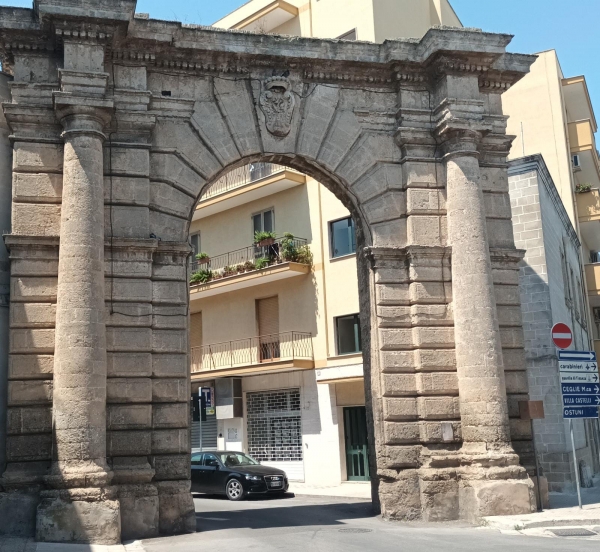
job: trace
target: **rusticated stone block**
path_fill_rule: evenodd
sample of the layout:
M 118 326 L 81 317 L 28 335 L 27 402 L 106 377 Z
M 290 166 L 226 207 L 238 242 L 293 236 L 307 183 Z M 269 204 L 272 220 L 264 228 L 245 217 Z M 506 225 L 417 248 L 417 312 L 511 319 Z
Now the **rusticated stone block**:
M 152 330 L 149 328 L 106 328 L 107 349 L 111 352 L 150 352 L 152 344 Z
M 154 329 L 152 336 L 152 347 L 154 352 L 163 353 L 183 353 L 187 352 L 187 330 L 158 330 Z
M 109 378 L 123 378 L 150 377 L 152 374 L 152 353 L 108 353 L 107 358 L 107 373 Z
M 439 282 L 414 282 L 410 284 L 409 292 L 410 296 L 410 302 L 414 304 L 439 304 L 450 303 L 452 299 L 452 295 L 451 284 Z
M 434 327 L 443 326 L 452 326 L 453 324 L 452 310 L 450 305 L 443 304 L 445 305 L 412 305 L 411 310 L 411 321 L 413 326 L 430 326 Z
M 411 327 L 411 318 L 410 307 L 406 306 L 379 306 L 377 310 L 379 322 L 379 327 L 384 328 L 405 327 L 403 328 Z
M 35 173 L 44 172 L 61 172 L 63 163 L 63 148 L 62 144 L 23 142 L 16 142 L 13 146 L 13 170 L 20 172 L 31 172 Z
M 112 166 L 112 175 L 140 177 L 149 177 L 149 150 L 143 149 L 113 146 L 110 150 L 104 147 L 104 167 Z
M 12 303 L 10 307 L 11 328 L 53 328 L 55 324 L 56 312 L 56 305 L 48 303 Z
M 386 351 L 381 353 L 382 370 L 386 373 L 403 372 L 407 372 L 411 373 L 415 371 L 414 351 Z
M 521 309 L 516 306 L 501 306 L 497 308 L 499 325 L 506 327 L 522 327 L 522 318 Z
M 189 450 L 189 431 L 186 429 L 172 429 L 164 430 L 154 430 L 152 433 L 152 454 L 176 454 L 187 453 Z
M 13 354 L 9 356 L 9 378 L 14 380 L 21 379 L 52 379 L 54 358 L 52 355 L 19 355 Z
M 421 501 L 423 509 L 423 520 L 428 522 L 451 521 L 459 519 L 460 508 L 459 507 L 459 485 L 458 478 L 455 476 L 444 479 L 425 480 L 421 479 L 420 483 L 421 493 Z
M 38 173 L 32 174 L 13 172 L 13 201 L 19 202 L 42 203 L 60 203 L 62 194 L 62 175 L 50 173 Z
M 185 377 L 188 370 L 188 357 L 184 354 L 155 354 L 152 355 L 152 372 L 154 377 L 164 378 L 168 378 L 172 377 L 177 378 Z
M 456 420 L 460 418 L 459 400 L 458 397 L 419 397 L 417 400 L 419 418 L 426 420 Z
M 397 422 L 384 422 L 384 426 L 385 444 L 390 445 L 414 444 L 419 443 L 421 434 L 418 422 L 403 423 Z
M 118 492 L 121 516 L 121 537 L 123 540 L 148 538 L 158 537 L 159 533 L 159 504 L 158 491 L 154 485 L 120 485 Z
M 152 305 L 148 303 L 110 303 L 106 305 L 106 311 L 105 319 L 107 327 L 152 327 Z
M 494 288 L 495 301 L 497 306 L 520 306 L 520 294 L 518 286 L 506 285 L 495 285 Z
M 189 402 L 189 387 L 187 379 L 163 379 L 161 380 L 153 380 L 152 385 L 152 401 L 162 403 L 185 402 Z
M 406 218 L 401 218 L 397 220 L 374 224 L 371 225 L 373 238 L 373 243 L 375 247 L 381 247 L 404 246 L 407 244 L 407 237 Z
M 50 460 L 52 451 L 52 433 L 45 434 L 25 435 L 12 435 L 7 436 L 7 461 L 12 462 L 28 462 L 46 460 Z
M 436 214 L 438 215 L 445 214 L 446 208 L 446 191 L 441 189 L 429 189 L 409 188 L 407 192 L 407 215 L 427 215 Z
M 147 279 L 106 278 L 105 283 L 105 299 L 108 301 L 119 302 L 152 303 L 152 284 L 151 280 Z
M 445 218 L 437 216 L 431 216 L 413 215 L 408 217 L 407 222 L 408 244 L 415 245 L 442 246 L 446 244 L 447 238 L 447 226 Z
M 152 424 L 152 405 L 138 404 L 140 405 L 107 405 L 107 428 L 111 430 L 130 430 L 151 428 Z
M 159 481 L 166 480 L 187 480 L 190 476 L 190 453 L 184 454 L 175 454 L 151 456 L 151 465 L 155 470 L 155 480 Z
M 61 209 L 60 205 L 47 204 L 13 203 L 12 208 L 12 233 L 33 236 L 56 236 L 60 235 L 60 225 Z
M 412 334 L 415 346 L 422 348 L 454 348 L 454 328 L 421 327 L 413 328 Z
M 384 445 L 380 447 L 378 457 L 378 465 L 380 469 L 393 470 L 419 467 L 420 461 L 421 446 L 390 446 Z
M 419 371 L 456 371 L 456 355 L 454 350 L 432 349 L 420 349 L 415 351 L 415 359 L 416 369 Z
M 516 371 L 521 370 L 525 371 L 527 369 L 526 365 L 525 350 L 523 349 L 503 349 L 503 353 L 504 367 L 506 371 Z
M 140 177 L 129 177 L 112 175 L 112 178 L 104 177 L 104 195 L 105 203 L 110 203 L 111 199 L 113 204 L 120 204 L 140 206 L 148 206 L 150 198 L 150 182 L 148 178 Z
M 189 407 L 186 403 L 176 403 L 174 404 L 155 404 L 152 408 L 152 427 L 156 429 L 167 428 L 188 428 L 190 414 Z
M 398 398 L 383 398 L 383 404 L 384 420 L 389 421 L 414 420 L 418 417 L 417 402 L 415 398 Z
M 451 422 L 452 432 L 453 437 L 451 441 L 448 441 L 443 430 L 441 422 L 420 422 L 419 425 L 421 442 L 426 443 L 437 443 L 448 442 L 457 443 L 462 440 L 461 422 Z
M 415 374 L 384 374 L 383 379 L 383 395 L 387 397 L 408 396 L 413 396 L 417 394 L 417 382 Z
M 509 248 L 514 247 L 514 240 L 512 222 L 510 218 L 505 220 L 499 219 L 487 219 L 487 231 L 490 248 Z
M 109 378 L 107 381 L 107 403 L 150 403 L 152 400 L 152 380 L 149 378 Z
M 52 381 L 46 380 L 28 380 L 26 381 L 9 381 L 8 388 L 8 402 L 9 406 L 31 405 L 42 404 L 47 404 L 52 402 L 52 397 L 53 385 Z
M 398 219 L 406 214 L 406 193 L 398 190 L 392 190 L 364 203 L 363 211 L 367 220 L 372 223 L 382 222 L 388 220 Z
M 55 329 L 12 329 L 10 332 L 10 352 L 18 354 L 21 353 L 34 353 L 41 354 L 54 353 L 55 341 Z
M 190 481 L 165 481 L 157 483 L 159 495 L 159 528 L 161 533 L 166 534 L 175 534 L 196 531 L 196 518 L 194 505 L 190 491 Z
M 507 393 L 516 394 L 520 393 L 524 394 L 528 392 L 528 388 L 527 373 L 523 371 L 505 371 L 505 375 L 506 387 Z
M 524 342 L 524 338 L 523 331 L 521 327 L 515 328 L 502 328 L 501 326 L 500 331 L 501 339 L 501 343 L 503 348 L 517 348 L 521 349 L 525 346 Z
M 153 209 L 181 217 L 189 217 L 195 202 L 195 199 L 166 183 L 158 181 L 153 181 L 150 190 L 150 205 Z
M 149 455 L 151 452 L 151 431 L 107 431 L 107 455 L 110 457 L 115 456 L 136 456 Z
M 0 535 L 6 535 L 12 537 L 34 538 L 35 534 L 36 519 L 37 507 L 40 501 L 39 492 L 0 492 L 0 518 L 4 521 L 0 526 Z
M 49 407 L 40 407 L 14 408 L 8 408 L 8 415 L 7 430 L 9 435 L 48 433 L 52 431 L 52 409 Z
M 433 372 L 429 373 L 418 373 L 416 376 L 416 384 L 419 395 L 458 395 L 458 377 L 456 373 L 448 372 Z
M 413 347 L 413 337 L 411 329 L 380 329 L 381 345 L 382 350 L 387 350 L 410 349 Z
M 405 283 L 404 284 L 383 283 L 376 285 L 377 299 L 377 305 L 408 305 L 410 301 L 409 294 L 409 284 Z
M 408 161 L 403 164 L 403 181 L 406 187 L 425 188 L 443 188 L 440 184 L 442 181 L 437 172 L 438 169 L 437 164 L 425 161 Z
M 16 277 L 11 279 L 11 300 L 21 302 L 56 302 L 57 286 L 57 277 Z

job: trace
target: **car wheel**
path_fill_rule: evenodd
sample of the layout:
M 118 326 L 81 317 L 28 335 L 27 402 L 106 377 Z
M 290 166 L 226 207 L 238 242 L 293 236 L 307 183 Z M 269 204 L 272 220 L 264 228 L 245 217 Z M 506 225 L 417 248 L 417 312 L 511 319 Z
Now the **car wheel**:
M 236 479 L 231 479 L 227 482 L 226 489 L 226 495 L 229 500 L 235 501 L 239 501 L 243 499 L 245 495 L 245 492 L 241 482 Z

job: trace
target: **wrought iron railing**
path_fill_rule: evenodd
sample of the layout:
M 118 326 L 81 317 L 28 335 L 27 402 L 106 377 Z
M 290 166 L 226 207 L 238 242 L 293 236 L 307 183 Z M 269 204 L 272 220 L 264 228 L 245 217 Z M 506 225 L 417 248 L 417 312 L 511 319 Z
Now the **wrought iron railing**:
M 290 331 L 280 333 L 218 343 L 191 348 L 191 369 L 192 373 L 231 368 L 259 365 L 276 362 L 296 360 L 313 360 L 312 334 L 303 332 Z
M 232 170 L 211 185 L 202 196 L 200 202 L 237 188 L 286 170 L 294 170 L 280 165 L 269 163 L 255 163 Z
M 218 277 L 230 276 L 240 273 L 257 270 L 262 263 L 256 261 L 266 259 L 270 265 L 297 259 L 293 259 L 293 252 L 300 250 L 307 245 L 307 240 L 303 238 L 288 238 L 284 237 L 275 239 L 272 244 L 263 246 L 253 245 L 209 258 L 203 262 L 194 260 L 191 265 L 192 274 L 200 270 L 206 270 L 212 273 L 213 278 Z

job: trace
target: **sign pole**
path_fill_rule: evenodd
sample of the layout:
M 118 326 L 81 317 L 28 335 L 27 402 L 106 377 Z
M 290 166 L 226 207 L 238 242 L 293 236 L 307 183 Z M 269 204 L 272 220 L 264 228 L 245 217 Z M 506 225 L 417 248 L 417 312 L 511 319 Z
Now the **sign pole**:
M 534 420 L 531 418 L 532 439 L 534 458 L 535 456 L 535 463 L 537 483 L 537 492 L 539 504 L 538 508 L 538 512 L 543 512 L 543 505 L 541 487 L 541 482 L 539 461 L 538 459 L 535 441 Z
M 575 471 L 578 498 L 579 508 L 582 509 L 581 489 L 580 484 L 579 473 L 578 469 L 576 452 L 574 436 L 573 420 L 570 418 L 570 433 L 573 452 L 573 459 Z

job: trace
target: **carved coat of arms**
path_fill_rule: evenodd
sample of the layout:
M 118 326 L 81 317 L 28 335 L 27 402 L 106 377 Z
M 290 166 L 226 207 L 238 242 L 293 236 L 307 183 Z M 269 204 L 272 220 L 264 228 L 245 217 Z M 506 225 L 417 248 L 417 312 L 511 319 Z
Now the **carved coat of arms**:
M 292 86 L 290 80 L 285 77 L 272 77 L 265 80 L 264 85 L 264 89 L 260 96 L 259 105 L 265 116 L 266 126 L 269 132 L 278 137 L 285 137 L 290 133 L 295 104 L 295 98 L 290 90 Z

